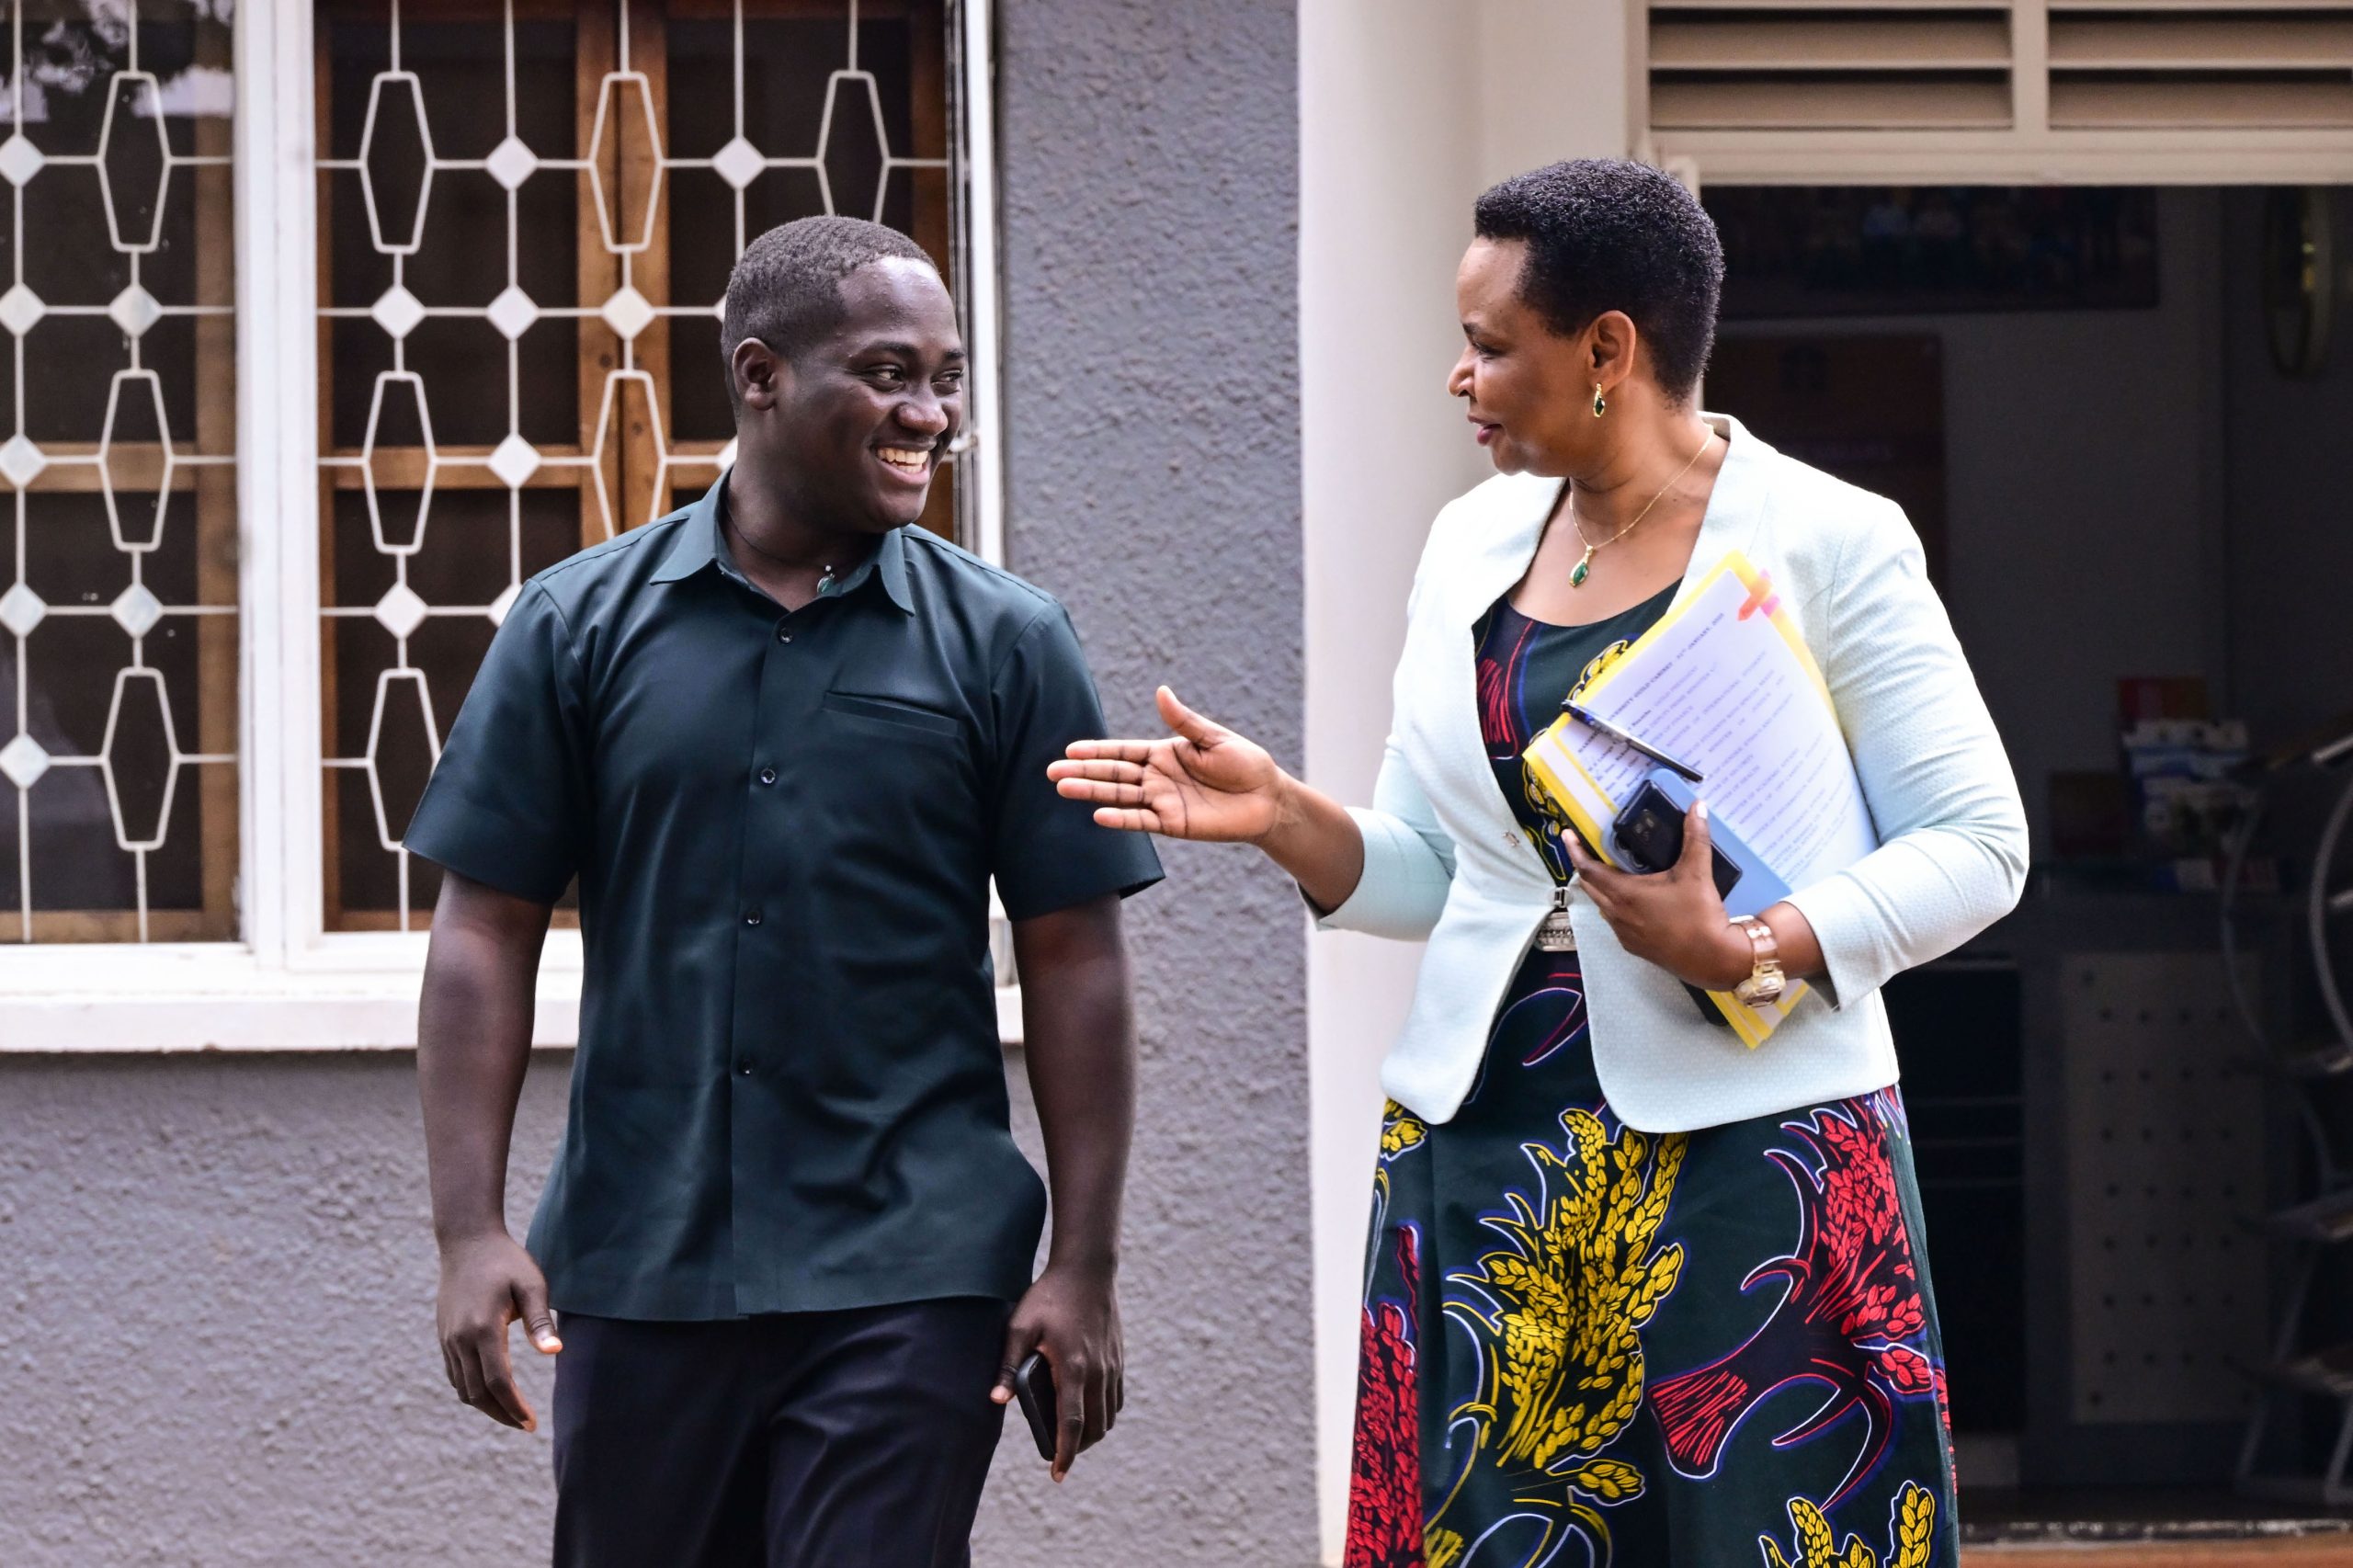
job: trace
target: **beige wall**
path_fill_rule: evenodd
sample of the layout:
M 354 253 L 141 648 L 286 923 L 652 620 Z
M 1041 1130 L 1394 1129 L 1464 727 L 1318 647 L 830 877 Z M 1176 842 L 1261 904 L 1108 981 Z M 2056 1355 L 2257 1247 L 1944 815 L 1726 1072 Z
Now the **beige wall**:
M 1625 8 L 1615 0 L 1301 0 L 1301 306 L 1306 600 L 1306 777 L 1347 802 L 1369 801 L 1384 739 L 1405 594 L 1431 516 L 1491 472 L 1442 385 L 1461 341 L 1450 290 L 1474 196 L 1494 178 L 1560 157 L 1625 153 Z M 1381 1098 L 1376 1070 L 1408 999 L 1417 949 L 1336 933 L 1311 943 L 1309 967 L 1318 1466 L 1325 1559 L 1336 1563 L 1343 1537 L 1368 1187 Z

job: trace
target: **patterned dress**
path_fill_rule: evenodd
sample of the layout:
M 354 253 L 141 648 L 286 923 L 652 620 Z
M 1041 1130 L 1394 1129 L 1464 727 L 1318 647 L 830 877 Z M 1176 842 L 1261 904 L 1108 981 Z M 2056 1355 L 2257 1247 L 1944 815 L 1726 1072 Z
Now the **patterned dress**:
M 1346 1564 L 1355 1568 L 1952 1568 L 1958 1543 L 1943 1364 L 1904 1114 L 1895 1089 L 1685 1134 L 1648 1135 L 1620 1124 L 1604 1099 L 1593 1065 L 1577 954 L 1529 951 L 1498 1010 L 1478 1082 L 1452 1121 L 1429 1125 L 1394 1102 L 1387 1108 L 1376 1171 Z M 1574 628 L 1534 623 L 1500 601 L 1479 627 L 1478 691 L 1488 753 L 1520 824 L 1565 879 L 1556 826 L 1531 801 L 1518 757 L 1597 654 L 1653 623 L 1673 590 L 1611 620 Z

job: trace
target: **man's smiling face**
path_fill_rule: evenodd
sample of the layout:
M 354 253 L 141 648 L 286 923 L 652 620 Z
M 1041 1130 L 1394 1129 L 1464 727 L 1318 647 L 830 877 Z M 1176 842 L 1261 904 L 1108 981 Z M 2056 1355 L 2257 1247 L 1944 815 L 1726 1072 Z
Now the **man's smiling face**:
M 841 280 L 839 324 L 792 359 L 779 387 L 778 448 L 813 515 L 860 532 L 881 533 L 918 519 L 934 476 L 962 423 L 966 363 L 952 300 L 932 267 L 908 258 L 888 257 L 859 267 Z

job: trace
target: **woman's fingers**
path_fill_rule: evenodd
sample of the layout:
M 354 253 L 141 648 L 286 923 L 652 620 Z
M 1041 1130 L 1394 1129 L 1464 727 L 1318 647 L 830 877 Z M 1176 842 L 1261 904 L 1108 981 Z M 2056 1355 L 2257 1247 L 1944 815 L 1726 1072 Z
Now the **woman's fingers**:
M 1113 760 L 1140 765 L 1148 762 L 1154 745 L 1166 744 L 1146 740 L 1105 738 L 1076 741 L 1066 747 L 1066 757 L 1074 760 Z M 1050 769 L 1062 767 L 1062 763 L 1050 764 Z
M 1580 880 L 1591 882 L 1597 874 L 1606 874 L 1608 869 L 1586 848 L 1581 834 L 1574 831 L 1565 831 L 1560 836 L 1566 856 Z
M 1062 798 L 1100 806 L 1136 807 L 1147 803 L 1143 785 L 1148 774 L 1143 767 L 1131 762 L 1105 761 L 1063 761 L 1049 766 L 1048 773 Z
M 1102 782 L 1132 784 L 1143 781 L 1146 770 L 1142 763 L 1118 760 L 1059 761 L 1049 765 L 1048 777 L 1057 781 L 1076 779 Z
M 1231 739 L 1230 732 L 1184 704 L 1167 686 L 1157 687 L 1154 699 L 1159 711 L 1181 746 L 1185 742 L 1205 750 Z M 1165 747 L 1169 742 L 1122 738 L 1097 738 L 1076 741 L 1066 746 L 1065 756 L 1073 762 L 1114 761 L 1141 765 L 1149 762 L 1156 747 Z M 1052 764 L 1049 774 L 1058 778 L 1066 775 L 1051 771 L 1064 765 Z
M 1155 833 L 1164 831 L 1159 816 L 1147 809 L 1130 807 L 1104 807 L 1092 813 L 1097 825 L 1131 832 Z
M 1574 832 L 1564 832 L 1562 836 L 1564 851 L 1588 897 L 1606 919 L 1615 919 L 1616 898 L 1628 874 L 1609 867 L 1586 846 L 1580 835 Z
M 1167 686 L 1157 687 L 1155 700 L 1162 717 L 1175 733 L 1198 745 L 1207 746 L 1222 738 L 1224 732 L 1221 727 L 1184 704 Z
M 1090 779 L 1064 778 L 1056 783 L 1057 793 L 1063 798 L 1101 806 L 1140 807 L 1147 804 L 1146 792 L 1141 785 L 1094 781 Z
M 1695 801 L 1686 814 L 1683 847 L 1675 869 L 1679 876 L 1712 882 L 1711 845 L 1707 807 L 1704 801 Z

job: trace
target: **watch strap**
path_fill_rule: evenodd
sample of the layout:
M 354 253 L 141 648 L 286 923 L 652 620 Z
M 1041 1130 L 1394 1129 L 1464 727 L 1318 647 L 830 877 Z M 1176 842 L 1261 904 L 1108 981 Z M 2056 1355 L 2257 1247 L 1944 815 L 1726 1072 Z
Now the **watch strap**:
M 1756 915 L 1733 916 L 1730 923 L 1742 930 L 1752 945 L 1753 965 L 1750 976 L 1734 987 L 1734 996 L 1749 1006 L 1763 1006 L 1778 1000 L 1785 989 L 1786 976 L 1779 960 L 1778 940 L 1768 925 Z

